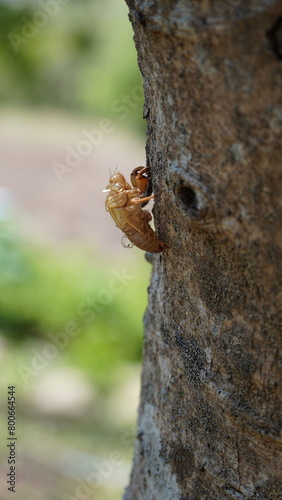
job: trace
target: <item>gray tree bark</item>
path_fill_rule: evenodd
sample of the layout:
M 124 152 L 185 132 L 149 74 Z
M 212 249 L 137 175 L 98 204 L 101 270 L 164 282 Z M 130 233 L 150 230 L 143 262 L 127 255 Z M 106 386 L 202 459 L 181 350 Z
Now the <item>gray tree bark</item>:
M 279 439 L 279 327 L 281 323 L 281 288 L 282 152 L 281 141 L 282 119 L 282 2 L 272 0 L 223 1 L 195 0 L 127 0 L 144 86 L 145 99 L 144 116 L 147 121 L 147 164 L 152 166 L 154 192 L 164 191 L 155 201 L 154 214 L 158 236 L 171 247 L 154 257 L 148 308 L 145 317 L 145 335 L 141 398 L 133 467 L 130 483 L 125 494 L 125 500 L 191 499 L 195 500 L 256 499 L 266 500 L 282 498 L 280 474 L 281 446 Z

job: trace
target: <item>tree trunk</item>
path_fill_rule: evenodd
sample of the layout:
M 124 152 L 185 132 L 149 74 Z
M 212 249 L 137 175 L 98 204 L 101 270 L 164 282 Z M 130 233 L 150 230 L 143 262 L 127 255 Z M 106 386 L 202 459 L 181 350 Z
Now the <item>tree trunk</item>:
M 153 258 L 153 272 L 149 292 L 149 303 L 145 318 L 145 337 L 141 399 L 133 468 L 130 483 L 125 494 L 125 500 L 279 499 L 282 494 L 279 478 L 279 363 L 278 343 L 281 294 L 279 287 L 281 283 L 282 157 L 281 139 L 282 121 L 281 85 L 282 81 L 282 3 L 274 0 L 223 1 L 191 0 L 127 0 L 134 31 L 139 63 L 144 80 L 145 104 L 144 115 L 147 120 L 147 164 L 152 166 L 154 192 L 163 192 L 155 201 L 154 215 L 158 236 L 171 247 Z

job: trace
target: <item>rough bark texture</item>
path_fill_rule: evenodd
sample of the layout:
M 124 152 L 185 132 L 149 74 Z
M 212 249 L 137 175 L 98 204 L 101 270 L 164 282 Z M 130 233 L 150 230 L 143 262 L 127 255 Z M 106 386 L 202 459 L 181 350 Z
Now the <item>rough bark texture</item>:
M 194 499 L 279 499 L 282 494 L 279 478 L 279 400 L 278 393 L 279 371 L 279 325 L 281 321 L 281 286 L 282 154 L 281 141 L 282 119 L 281 87 L 282 83 L 282 2 L 276 1 L 142 0 L 127 0 L 141 70 L 144 80 L 145 104 L 144 116 L 147 120 L 147 163 L 153 167 L 154 192 L 165 190 L 156 200 L 154 210 L 157 233 L 171 248 L 154 257 L 148 307 L 145 318 L 145 337 L 141 400 L 132 476 L 125 494 L 126 500 Z

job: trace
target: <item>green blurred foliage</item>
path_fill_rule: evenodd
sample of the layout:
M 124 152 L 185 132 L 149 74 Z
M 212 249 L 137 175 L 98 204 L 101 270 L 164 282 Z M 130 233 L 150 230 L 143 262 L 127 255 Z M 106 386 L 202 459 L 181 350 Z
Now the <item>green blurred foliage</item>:
M 40 354 L 47 342 L 57 346 L 61 362 L 83 368 L 95 382 L 103 388 L 110 386 L 117 370 L 125 362 L 132 363 L 140 361 L 142 345 L 142 318 L 146 302 L 146 286 L 148 282 L 149 266 L 145 263 L 137 270 L 129 263 L 119 266 L 118 259 L 112 267 L 89 254 L 84 249 L 47 249 L 26 241 L 1 222 L 0 229 L 0 283 L 2 293 L 0 299 L 0 333 L 18 345 L 26 367 L 31 365 L 32 349 L 36 348 Z M 117 276 L 123 276 L 120 280 Z
M 142 95 L 140 74 L 137 64 L 135 47 L 132 38 L 132 30 L 127 15 L 126 3 L 122 0 L 70 0 L 61 4 L 61 0 L 50 0 L 42 2 L 38 0 L 21 0 L 10 2 L 0 1 L 0 68 L 1 76 L 0 103 L 17 105 L 21 104 L 57 106 L 81 113 L 89 113 L 101 116 L 122 118 L 122 111 L 118 109 L 118 103 L 132 95 L 132 91 L 137 87 Z M 137 129 L 142 127 L 142 98 L 132 103 L 130 115 L 130 126 L 135 125 Z
M 127 444 L 121 443 L 121 427 L 113 412 L 107 412 L 107 399 L 124 380 L 126 367 L 139 366 L 142 348 L 142 319 L 146 305 L 150 268 L 142 257 L 138 260 L 138 269 L 128 257 L 125 273 L 131 277 L 120 290 L 110 296 L 101 292 L 109 289 L 115 272 L 122 272 L 123 265 L 117 258 L 111 265 L 84 248 L 65 246 L 42 246 L 28 239 L 16 224 L 0 222 L 0 352 L 2 373 L 0 390 L 4 394 L 9 383 L 17 386 L 19 428 L 22 450 L 35 451 L 35 462 L 25 457 L 26 466 L 33 478 L 34 463 L 50 449 L 50 461 L 66 448 L 70 447 L 106 455 L 114 449 L 120 449 L 123 457 L 130 457 L 133 441 Z M 143 131 L 142 114 L 142 98 L 132 98 L 133 90 L 142 86 L 125 0 L 0 0 L 0 70 L 1 74 L 0 107 L 54 107 L 67 111 L 115 120 L 126 120 L 126 125 Z M 40 376 L 56 367 L 76 368 L 92 381 L 95 392 L 95 425 L 92 413 L 79 421 L 37 413 L 30 396 L 40 383 Z M 46 480 L 43 489 L 27 481 L 25 499 L 56 498 L 69 487 L 69 479 L 61 478 L 60 487 L 49 477 L 48 468 L 41 474 Z M 26 381 L 20 368 L 34 369 L 34 355 L 43 357 L 47 346 L 57 349 L 57 355 Z M 107 500 L 121 497 L 121 491 L 117 496 L 105 488 L 99 497 Z M 6 421 L 2 417 L 0 424 L 0 434 L 6 435 Z M 47 5 L 53 5 L 56 11 L 54 15 L 46 14 Z M 6 400 L 0 400 L 0 412 L 6 413 Z M 3 460 L 6 465 L 6 455 L 3 447 Z M 41 16 L 42 26 L 37 28 Z M 120 404 L 126 404 L 126 397 Z

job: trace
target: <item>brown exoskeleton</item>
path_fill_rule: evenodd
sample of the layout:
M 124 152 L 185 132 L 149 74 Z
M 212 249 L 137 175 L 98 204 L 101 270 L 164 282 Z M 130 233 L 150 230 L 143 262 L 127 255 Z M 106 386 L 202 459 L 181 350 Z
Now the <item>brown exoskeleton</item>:
M 150 197 L 152 193 L 152 189 L 151 174 L 150 167 L 136 167 L 132 172 L 130 176 L 131 180 L 131 183 L 133 187 L 138 189 L 142 198 L 146 197 Z M 148 201 L 149 200 L 141 202 L 140 205 L 142 208 L 147 205 Z
M 132 186 L 126 181 L 123 175 L 119 172 L 110 176 L 109 183 L 104 191 L 108 193 L 105 205 L 107 210 L 110 214 L 118 227 L 122 230 L 130 242 L 139 248 L 148 252 L 155 253 L 161 252 L 168 246 L 160 241 L 149 224 L 152 217 L 148 211 L 141 208 L 147 204 L 149 200 L 156 196 L 151 194 L 150 167 L 136 167 L 131 174 L 131 180 Z

